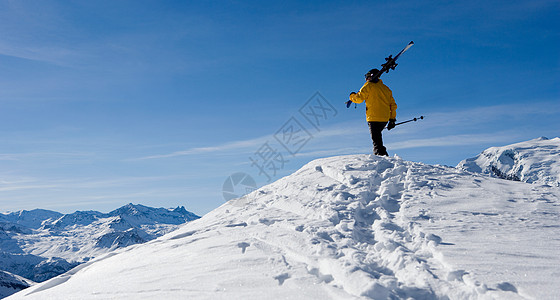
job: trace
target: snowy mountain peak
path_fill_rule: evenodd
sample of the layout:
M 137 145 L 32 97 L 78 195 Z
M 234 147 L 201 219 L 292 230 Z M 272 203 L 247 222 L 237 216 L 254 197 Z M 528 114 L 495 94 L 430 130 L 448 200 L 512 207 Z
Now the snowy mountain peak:
M 96 211 L 77 211 L 70 214 L 66 214 L 62 216 L 53 222 L 43 222 L 42 228 L 63 228 L 69 226 L 77 226 L 75 225 L 85 226 L 90 224 L 104 216 L 105 215 L 101 213 Z
M 162 223 L 179 225 L 187 221 L 191 221 L 197 219 L 199 217 L 183 208 L 184 209 L 177 209 L 153 208 L 137 204 L 130 203 L 122 207 L 108 213 L 107 216 L 119 216 L 132 224 L 149 224 Z
M 41 209 L 29 210 L 23 210 L 6 214 L 0 213 L 0 221 L 2 220 L 16 224 L 22 225 L 31 228 L 36 229 L 42 226 L 45 221 L 51 221 L 60 218 L 63 214 L 53 211 Z
M 471 172 L 481 173 L 500 178 L 538 184 L 545 184 L 553 186 L 560 186 L 560 138 L 549 139 L 545 137 L 541 137 L 532 140 L 501 147 L 492 147 L 485 150 L 478 156 L 461 161 L 457 167 Z
M 173 211 L 179 213 L 183 214 L 187 214 L 189 213 L 184 206 L 178 206 L 177 208 L 173 209 Z
M 110 212 L 109 215 L 140 215 L 148 213 L 151 209 L 148 207 L 141 205 L 140 204 L 136 205 L 132 203 L 129 203 L 115 210 Z

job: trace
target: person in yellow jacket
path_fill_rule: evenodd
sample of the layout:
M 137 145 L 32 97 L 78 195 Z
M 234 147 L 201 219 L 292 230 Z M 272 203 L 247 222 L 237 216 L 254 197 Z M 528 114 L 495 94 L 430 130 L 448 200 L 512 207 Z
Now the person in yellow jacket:
M 382 131 L 386 125 L 388 130 L 395 128 L 397 105 L 392 95 L 392 91 L 379 79 L 375 76 L 380 72 L 376 68 L 365 74 L 366 82 L 362 87 L 358 93 L 352 92 L 349 97 L 349 100 L 355 103 L 361 103 L 365 101 L 366 105 L 366 116 L 370 131 L 373 144 L 373 151 L 375 155 L 379 155 L 388 156 L 387 151 L 383 144 L 382 135 Z

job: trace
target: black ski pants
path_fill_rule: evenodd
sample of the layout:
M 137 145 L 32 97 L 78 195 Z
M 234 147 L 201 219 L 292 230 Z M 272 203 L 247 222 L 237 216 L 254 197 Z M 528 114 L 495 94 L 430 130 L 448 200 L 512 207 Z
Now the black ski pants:
M 373 143 L 373 152 L 375 155 L 388 156 L 386 149 L 383 144 L 382 135 L 382 131 L 386 125 L 388 123 L 386 122 L 368 122 L 371 136 Z

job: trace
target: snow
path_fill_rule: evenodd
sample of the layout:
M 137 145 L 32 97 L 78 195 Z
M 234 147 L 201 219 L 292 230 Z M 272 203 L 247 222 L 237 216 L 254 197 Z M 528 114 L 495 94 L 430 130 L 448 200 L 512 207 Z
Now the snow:
M 314 160 L 294 173 L 239 199 L 232 200 L 199 219 L 188 223 L 177 230 L 150 242 L 116 250 L 77 267 L 67 273 L 24 290 L 7 299 L 126 299 L 279 299 L 556 299 L 560 297 L 560 259 L 558 253 L 560 246 L 560 189 L 554 186 L 503 180 L 450 167 L 428 165 L 403 160 L 398 157 L 387 158 L 368 155 L 351 155 Z
M 545 184 L 560 187 L 560 145 L 560 138 L 548 139 L 544 137 L 532 140 L 502 147 L 493 147 L 484 151 L 476 157 L 464 160 L 456 167 L 469 171 L 482 173 L 501 178 L 539 184 Z

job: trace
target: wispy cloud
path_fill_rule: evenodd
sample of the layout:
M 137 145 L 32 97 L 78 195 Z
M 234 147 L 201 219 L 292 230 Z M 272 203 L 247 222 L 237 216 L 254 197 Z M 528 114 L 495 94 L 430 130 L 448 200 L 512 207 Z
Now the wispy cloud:
M 245 140 L 235 141 L 214 146 L 200 147 L 195 147 L 164 154 L 152 155 L 138 158 L 130 159 L 131 161 L 138 160 L 163 159 L 166 158 L 171 158 L 183 156 L 188 156 L 204 154 L 209 154 L 213 153 L 226 151 L 246 149 L 251 152 L 254 152 L 256 148 L 260 146 L 272 137 L 269 135 L 251 139 Z
M 80 157 L 91 157 L 96 154 L 92 152 L 33 152 L 31 153 L 0 153 L 0 160 L 13 161 L 33 159 L 49 159 L 56 158 L 61 159 L 59 158 Z
M 391 142 L 387 144 L 391 149 L 404 149 L 424 147 L 453 146 L 483 144 L 494 142 L 508 142 L 514 137 L 522 138 L 517 131 L 490 127 L 483 133 L 468 133 L 473 127 L 486 126 L 490 123 L 502 119 L 530 120 L 543 115 L 553 115 L 560 114 L 560 106 L 557 102 L 549 101 L 533 102 L 529 105 L 518 104 L 508 105 L 496 105 L 456 111 L 443 111 L 433 112 L 427 115 L 425 120 L 419 121 L 423 126 L 404 125 L 397 130 L 391 131 L 391 136 L 396 136 L 405 141 L 399 142 Z M 352 153 L 359 151 L 369 152 L 369 141 L 365 143 L 368 147 L 361 147 L 359 142 L 357 147 L 340 146 L 345 144 L 342 140 L 360 139 L 368 136 L 367 129 L 362 120 L 339 123 L 321 129 L 321 131 L 313 135 L 313 142 L 309 143 L 298 156 L 305 157 L 311 157 Z M 264 143 L 269 140 L 274 140 L 272 134 L 252 139 L 228 142 L 220 145 L 190 148 L 169 153 L 147 156 L 130 160 L 141 160 L 160 159 L 207 154 L 212 154 L 237 150 L 236 154 L 253 153 Z
M 400 142 L 394 142 L 386 145 L 391 149 L 405 149 L 425 147 L 435 147 L 452 146 L 473 145 L 506 142 L 510 141 L 512 132 L 502 132 L 498 134 L 494 133 L 484 134 L 473 134 L 451 135 L 442 136 L 430 138 L 416 139 L 411 139 Z
M 471 124 L 490 122 L 503 118 L 514 119 L 523 119 L 530 120 L 542 115 L 555 115 L 560 113 L 560 101 L 533 101 L 525 103 L 506 104 L 478 107 L 462 110 L 456 110 L 442 111 L 430 113 L 427 117 L 427 122 L 429 126 L 449 126 Z
M 49 179 L 25 177 L 25 178 L 6 175 L 1 175 L 0 182 L 0 192 L 18 190 L 41 189 L 95 189 L 113 187 L 117 187 L 127 185 L 136 185 L 140 183 L 159 181 L 166 180 L 173 176 L 161 176 L 157 177 L 153 176 L 135 177 L 123 177 L 108 179 L 98 179 L 96 180 L 91 178 L 69 179 Z
M 77 61 L 81 55 L 79 52 L 71 49 L 58 46 L 45 46 L 29 45 L 23 46 L 4 42 L 0 44 L 0 55 L 18 58 L 21 59 L 37 61 L 50 63 L 58 65 L 68 65 L 68 60 Z
M 141 160 L 159 159 L 198 155 L 205 154 L 209 154 L 235 150 L 238 150 L 238 154 L 254 152 L 267 141 L 274 141 L 273 133 L 271 134 L 251 139 L 234 141 L 215 146 L 195 147 L 163 154 L 152 155 L 138 158 L 129 159 L 130 161 Z M 359 133 L 359 131 L 355 128 L 358 127 L 358 122 L 348 122 L 350 123 L 339 124 L 321 130 L 321 131 L 312 135 L 314 140 L 330 139 L 342 136 L 348 137 L 350 135 Z
M 406 139 L 400 142 L 395 142 L 385 143 L 386 147 L 392 150 L 410 149 L 428 147 L 448 147 L 470 145 L 476 145 L 498 143 L 510 142 L 513 137 L 518 137 L 514 131 L 504 131 L 497 133 L 448 135 L 429 138 Z M 371 147 L 337 147 L 337 145 L 329 144 L 333 148 L 298 153 L 296 157 L 319 157 L 350 154 L 357 153 L 367 153 L 371 152 Z
M 525 123 L 542 118 L 551 118 L 560 114 L 560 103 L 556 101 L 531 101 L 527 104 L 496 105 L 460 110 L 439 111 L 428 114 L 425 119 L 415 124 L 408 124 L 390 132 L 385 132 L 386 146 L 392 150 L 431 147 L 451 147 L 481 145 L 491 145 L 499 143 L 507 143 L 540 137 L 539 124 L 529 125 Z M 337 124 L 324 130 L 320 134 L 316 135 L 317 141 L 310 144 L 308 151 L 297 155 L 312 157 L 364 152 L 368 154 L 371 150 L 368 128 L 359 121 Z
M 32 184 L 19 183 L 21 184 L 0 185 L 0 192 L 16 191 L 21 190 L 32 190 L 42 189 L 40 190 L 47 189 L 56 188 L 57 186 L 58 185 L 46 184 Z

